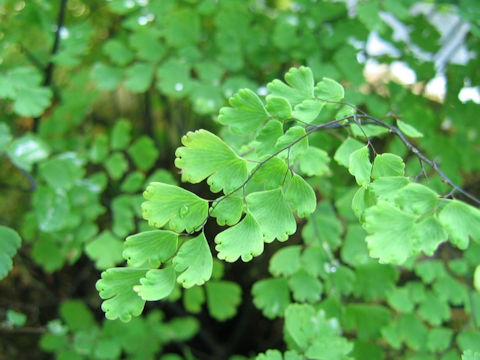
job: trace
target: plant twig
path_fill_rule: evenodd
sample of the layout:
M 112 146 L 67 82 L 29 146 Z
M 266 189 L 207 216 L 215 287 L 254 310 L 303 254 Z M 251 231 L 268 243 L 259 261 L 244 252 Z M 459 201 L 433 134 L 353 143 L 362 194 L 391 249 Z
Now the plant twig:
M 44 87 L 48 87 L 52 85 L 53 74 L 55 66 L 53 59 L 54 56 L 58 51 L 60 44 L 61 35 L 61 31 L 63 27 L 66 13 L 66 8 L 68 0 L 60 0 L 60 6 L 58 14 L 57 19 L 56 29 L 54 37 L 54 42 L 52 48 L 50 52 L 50 57 L 47 65 L 44 70 L 44 76 L 45 76 L 43 84 Z M 39 124 L 41 116 L 33 118 L 33 131 L 36 132 L 38 131 Z
M 397 127 L 384 122 L 379 119 L 369 115 L 365 114 L 361 116 L 373 121 L 375 123 L 388 129 L 398 137 L 410 151 L 422 161 L 427 164 L 441 177 L 442 181 L 452 187 L 452 194 L 456 192 L 460 193 L 475 203 L 480 204 L 480 199 L 471 194 L 460 187 L 453 182 L 439 167 L 437 163 L 431 160 L 424 155 L 417 147 L 413 145 Z

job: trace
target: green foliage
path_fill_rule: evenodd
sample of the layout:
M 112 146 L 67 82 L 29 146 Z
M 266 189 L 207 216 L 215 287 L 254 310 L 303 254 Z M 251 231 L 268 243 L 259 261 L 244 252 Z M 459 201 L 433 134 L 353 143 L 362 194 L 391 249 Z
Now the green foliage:
M 12 229 L 4 226 L 0 226 L 0 237 L 2 240 L 0 247 L 0 279 L 4 278 L 12 268 L 12 258 L 16 253 L 21 244 L 21 239 L 19 235 Z
M 476 1 L 432 2 L 362 0 L 353 5 L 331 0 L 240 1 L 111 0 L 104 6 L 82 0 L 52 2 L 4 0 L 0 4 L 0 230 L 1 326 L 7 340 L 0 340 L 0 353 L 18 359 L 25 350 L 34 358 L 48 356 L 58 359 L 136 359 L 189 360 L 199 358 L 277 360 L 478 359 L 480 338 L 480 216 L 478 196 L 478 103 L 458 100 L 464 86 L 478 87 L 479 7 Z M 391 65 L 392 73 L 399 62 L 414 71 L 417 83 L 407 86 L 395 74 L 372 77 L 371 64 Z M 437 75 L 445 75 L 445 96 L 432 98 L 428 84 Z M 392 49 L 377 56 L 370 45 L 379 38 Z M 454 32 L 467 34 L 454 52 L 448 50 Z M 439 29 L 437 16 L 452 22 Z

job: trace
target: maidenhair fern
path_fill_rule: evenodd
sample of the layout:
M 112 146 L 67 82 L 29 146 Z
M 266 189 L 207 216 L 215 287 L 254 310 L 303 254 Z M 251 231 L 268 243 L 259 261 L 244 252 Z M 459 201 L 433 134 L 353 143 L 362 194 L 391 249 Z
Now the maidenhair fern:
M 421 135 L 413 126 L 392 117 L 381 120 L 371 116 L 343 100 L 344 92 L 342 85 L 326 77 L 315 85 L 312 72 L 308 67 L 291 68 L 285 76 L 285 82 L 276 79 L 267 85 L 268 93 L 264 100 L 249 90 L 241 90 L 232 96 L 229 107 L 221 108 L 218 121 L 242 138 L 242 144 L 230 144 L 207 130 L 190 131 L 182 139 L 182 146 L 177 149 L 175 164 L 181 171 L 183 181 L 192 183 L 207 182 L 216 198 L 204 199 L 189 191 L 175 185 L 156 182 L 150 184 L 144 193 L 143 217 L 158 230 L 148 231 L 126 238 L 123 255 L 129 266 L 105 270 L 97 284 L 107 318 L 127 321 L 141 313 L 145 302 L 167 298 L 178 283 L 186 289 L 206 283 L 207 297 L 212 300 L 213 293 L 228 296 L 228 283 L 210 280 L 214 263 L 211 248 L 215 248 L 218 259 L 228 262 L 242 261 L 247 262 L 262 254 L 266 246 L 276 240 L 284 242 L 297 232 L 299 219 L 315 216 L 325 220 L 329 210 L 320 204 L 309 181 L 312 176 L 331 173 L 330 158 L 324 150 L 309 143 L 309 135 L 320 131 L 344 128 L 357 138 L 347 137 L 337 149 L 334 159 L 354 177 L 358 186 L 351 206 L 365 232 L 368 255 L 380 262 L 371 266 L 403 265 L 414 256 L 422 253 L 431 256 L 441 243 L 448 241 L 460 249 L 466 249 L 470 238 L 480 240 L 480 210 L 452 198 L 455 191 L 467 193 L 452 182 L 435 163 L 424 156 L 407 138 Z M 290 291 L 295 302 L 314 302 L 320 299 L 324 290 L 350 293 L 353 289 L 341 288 L 349 283 L 350 269 L 334 262 L 329 250 L 314 241 L 308 248 L 286 245 L 271 258 L 270 272 L 275 278 L 260 280 L 253 287 L 254 303 L 269 318 L 284 316 L 286 333 L 295 352 L 285 353 L 285 359 L 301 358 L 299 354 L 314 359 L 340 359 L 350 351 L 352 346 L 322 312 L 309 305 L 291 304 Z M 406 173 L 404 160 L 392 153 L 377 154 L 370 138 L 393 132 L 421 162 L 430 165 L 453 190 L 448 194 L 440 194 L 418 181 L 419 177 Z M 203 227 L 212 219 L 225 228 L 213 238 L 206 238 Z M 269 351 L 257 359 L 281 359 L 280 353 Z M 192 294 L 185 300 L 191 309 L 195 302 L 205 298 L 202 294 L 196 301 Z M 224 311 L 216 317 L 225 320 L 235 313 Z M 346 262 L 356 261 L 352 254 L 342 253 Z M 332 115 L 330 119 L 320 116 L 324 110 Z M 375 311 L 371 307 L 348 311 Z M 392 125 L 390 120 L 396 120 L 398 127 Z M 318 268 L 319 263 L 330 265 Z M 395 304 L 395 294 L 390 300 Z

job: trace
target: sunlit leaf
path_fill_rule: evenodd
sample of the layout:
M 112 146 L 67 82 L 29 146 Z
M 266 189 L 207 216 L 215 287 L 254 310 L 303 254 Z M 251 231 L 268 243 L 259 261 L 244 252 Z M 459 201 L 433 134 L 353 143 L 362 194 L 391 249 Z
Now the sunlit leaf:
M 386 263 L 403 264 L 413 252 L 414 242 L 414 225 L 415 217 L 393 206 L 389 203 L 381 201 L 376 205 L 366 210 L 364 227 L 369 234 L 366 239 L 371 256 L 379 259 L 379 262 Z
M 349 160 L 349 172 L 354 175 L 358 185 L 364 186 L 370 182 L 370 174 L 372 169 L 372 165 L 369 159 L 369 150 L 367 146 L 365 146 L 351 153 Z
M 289 235 L 293 234 L 296 230 L 296 223 L 291 211 L 281 189 L 273 189 L 275 190 L 270 190 L 252 193 L 248 195 L 246 199 L 250 213 L 259 225 L 263 234 L 265 242 L 269 243 L 276 239 L 283 241 L 287 240 Z
M 133 288 L 134 290 L 142 299 L 152 301 L 159 300 L 164 298 L 168 296 L 173 290 L 175 283 L 176 275 L 175 277 L 175 272 L 172 266 L 161 269 L 153 269 L 146 272 L 145 277 L 140 278 L 140 285 L 135 285 Z
M 131 321 L 132 316 L 139 316 L 143 310 L 145 300 L 141 299 L 133 289 L 135 285 L 139 284 L 140 278 L 144 277 L 148 270 L 144 269 L 122 268 L 113 268 L 103 271 L 101 279 L 96 282 L 96 287 L 99 292 L 100 296 L 104 301 L 102 304 L 102 309 L 105 313 L 106 318 L 110 320 L 120 319 L 125 322 Z
M 306 99 L 312 99 L 314 94 L 314 83 L 312 71 L 308 68 L 302 66 L 298 68 L 291 68 L 285 75 L 285 83 L 279 80 L 274 80 L 267 85 L 267 88 L 272 95 L 287 99 L 292 106 L 294 106 Z
M 260 227 L 254 218 L 248 212 L 244 218 L 240 223 L 221 232 L 215 238 L 216 247 L 215 248 L 218 252 L 218 258 L 230 262 L 235 262 L 240 257 L 245 262 L 249 261 L 254 257 L 259 255 L 263 252 L 264 244 Z
M 208 177 L 207 181 L 210 187 L 213 192 L 218 192 L 222 190 L 226 193 L 235 189 L 239 186 L 246 180 L 248 175 L 246 161 L 237 156 L 230 147 L 215 135 L 205 130 L 199 130 L 194 132 L 190 132 L 181 139 L 184 146 L 177 149 L 176 156 L 175 165 L 182 170 L 182 181 L 187 181 L 193 183 L 198 183 Z
M 169 227 L 175 231 L 180 232 L 184 230 L 188 232 L 192 232 L 203 223 L 207 217 L 208 211 L 208 202 L 200 198 L 194 194 L 177 186 L 161 183 L 151 183 L 144 192 L 144 197 L 146 200 L 142 205 L 142 213 L 144 218 L 149 221 L 150 225 L 160 228 L 168 224 Z
M 182 273 L 177 277 L 177 282 L 187 289 L 195 285 L 202 285 L 211 278 L 213 265 L 212 256 L 207 241 L 203 232 L 194 238 L 188 240 L 182 244 L 176 255 L 173 259 L 173 263 L 176 271 Z
M 260 98 L 252 91 L 248 89 L 242 89 L 235 94 L 229 101 L 231 107 L 224 107 L 220 110 L 220 114 L 218 120 L 221 124 L 230 126 L 235 133 L 244 134 L 254 131 L 267 120 L 269 116 Z
M 399 156 L 388 153 L 376 155 L 374 161 L 371 175 L 373 179 L 377 179 L 381 177 L 390 176 L 404 176 L 404 171 L 405 165 L 403 161 Z
M 146 266 L 152 268 L 157 267 L 174 255 L 177 249 L 178 235 L 174 232 L 163 230 L 155 230 L 151 231 L 146 231 L 127 237 L 124 245 L 123 256 L 127 261 L 129 266 L 138 267 Z
M 471 206 L 456 200 L 451 200 L 444 206 L 439 215 L 439 222 L 443 225 L 449 236 L 451 242 L 460 249 L 466 249 L 469 243 L 469 237 L 478 241 L 480 240 L 480 210 L 477 209 Z

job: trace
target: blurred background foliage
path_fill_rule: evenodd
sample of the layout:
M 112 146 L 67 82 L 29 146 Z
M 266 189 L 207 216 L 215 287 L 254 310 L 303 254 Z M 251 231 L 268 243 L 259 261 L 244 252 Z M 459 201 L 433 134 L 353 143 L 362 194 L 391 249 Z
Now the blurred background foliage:
M 318 82 L 324 75 L 340 82 L 346 87 L 346 99 L 377 118 L 392 112 L 424 134 L 415 143 L 455 181 L 473 194 L 480 194 L 480 152 L 479 99 L 480 3 L 475 0 L 442 1 L 384 0 L 332 1 L 322 0 L 27 0 L 0 0 L 0 233 L 13 244 L 10 250 L 0 249 L 10 258 L 18 250 L 11 273 L 0 282 L 0 359 L 159 359 L 228 358 L 243 359 L 271 348 L 284 349 L 281 319 L 267 321 L 253 304 L 250 289 L 255 281 L 268 276 L 268 259 L 280 246 L 274 245 L 251 266 L 215 264 L 216 291 L 176 291 L 167 302 L 151 305 L 147 314 L 128 323 L 104 321 L 95 284 L 101 270 L 122 263 L 123 240 L 127 235 L 150 228 L 140 218 L 141 193 L 151 180 L 178 185 L 179 175 L 172 162 L 182 134 L 201 127 L 219 133 L 233 145 L 243 140 L 217 124 L 217 112 L 238 89 L 247 88 L 265 96 L 264 85 L 293 66 L 311 66 Z M 337 288 L 346 303 L 352 298 L 365 304 L 342 306 L 332 297 L 309 300 L 342 320 L 342 328 L 355 343 L 352 357 L 358 359 L 459 359 L 462 350 L 480 350 L 480 297 L 471 286 L 470 270 L 480 263 L 479 246 L 474 242 L 464 255 L 448 247 L 441 248 L 433 260 L 401 269 L 360 259 L 367 249 L 352 247 L 354 237 L 364 237 L 349 207 L 354 188 L 351 178 L 333 162 L 330 170 L 313 181 L 323 203 L 304 228 L 303 235 L 308 243 L 315 223 L 329 230 L 326 239 L 332 246 L 339 270 L 326 289 Z M 411 157 L 397 139 L 381 139 L 376 147 L 405 156 L 409 173 L 422 173 L 418 159 Z M 345 133 L 315 133 L 310 141 L 332 155 Z M 447 193 L 449 189 L 434 175 L 428 181 L 438 192 Z M 254 305 L 272 317 L 263 307 L 270 300 L 257 298 Z M 7 264 L 1 273 L 4 277 L 13 265 Z M 293 244 L 300 241 L 300 235 L 292 237 Z M 208 195 L 207 187 L 195 189 Z M 207 231 L 219 232 L 213 224 Z

